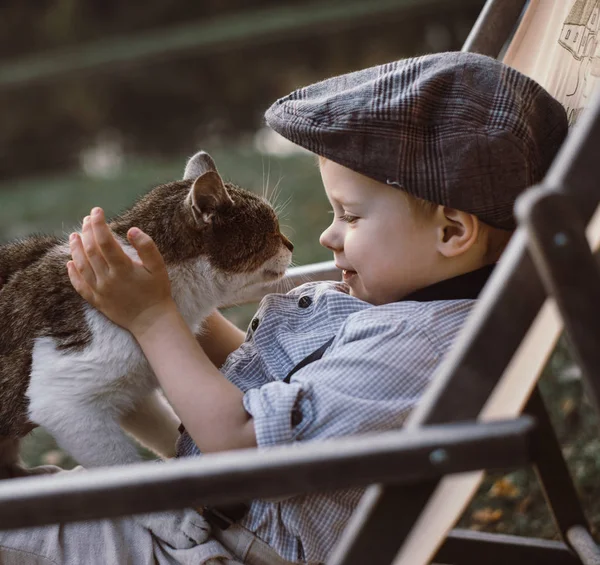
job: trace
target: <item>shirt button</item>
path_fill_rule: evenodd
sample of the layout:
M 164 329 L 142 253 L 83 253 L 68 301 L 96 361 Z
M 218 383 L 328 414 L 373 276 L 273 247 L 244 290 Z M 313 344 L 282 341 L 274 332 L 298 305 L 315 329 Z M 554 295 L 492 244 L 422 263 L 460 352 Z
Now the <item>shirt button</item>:
M 309 307 L 312 303 L 312 299 L 308 296 L 303 296 L 298 300 L 298 305 L 299 307 L 304 309 Z
M 254 318 L 251 322 L 251 327 L 252 331 L 254 331 L 258 328 L 259 324 L 260 323 L 258 318 Z

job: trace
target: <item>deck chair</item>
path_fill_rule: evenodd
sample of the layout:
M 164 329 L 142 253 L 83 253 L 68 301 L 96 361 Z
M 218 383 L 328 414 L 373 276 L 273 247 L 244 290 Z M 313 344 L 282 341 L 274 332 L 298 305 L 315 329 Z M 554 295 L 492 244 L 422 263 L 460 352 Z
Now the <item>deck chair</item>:
M 535 417 L 537 428 L 534 437 L 538 447 L 532 457 L 563 541 L 577 553 L 560 557 L 560 547 L 524 539 L 464 533 L 449 538 L 435 559 L 445 563 L 504 563 L 573 562 L 600 563 L 600 550 L 595 545 L 536 384 L 541 372 L 565 324 L 575 357 L 586 375 L 596 407 L 600 407 L 600 381 L 596 375 L 598 351 L 594 339 L 600 293 L 598 269 L 591 252 L 600 246 L 600 214 L 592 215 L 600 199 L 600 193 L 593 179 L 593 135 L 600 135 L 600 89 L 595 88 L 600 72 L 598 41 L 600 2 L 591 0 L 531 0 L 524 11 L 525 2 L 488 1 L 464 49 L 495 56 L 500 53 L 516 19 L 522 19 L 502 59 L 539 82 L 564 104 L 571 126 L 579 121 L 542 185 L 522 196 L 516 207 L 520 227 L 483 294 L 461 338 L 426 398 L 408 419 L 407 428 L 464 420 L 488 421 L 503 418 L 514 418 L 524 410 Z M 445 478 L 418 487 L 372 486 L 332 561 L 335 565 L 366 562 L 371 548 L 384 552 L 385 538 L 390 545 L 388 561 L 402 541 L 401 549 L 393 562 L 397 565 L 412 565 L 431 562 L 449 529 L 463 510 L 483 478 L 483 471 Z M 403 517 L 394 521 L 394 539 L 369 527 L 397 516 L 399 507 Z
M 600 216 L 597 211 L 600 195 L 594 174 L 600 166 L 596 149 L 600 136 L 600 89 L 593 89 L 599 67 L 597 58 L 600 0 L 488 0 L 466 43 L 464 49 L 500 57 L 540 82 L 566 105 L 573 128 L 543 183 L 521 196 L 516 209 L 520 225 L 464 329 L 419 407 L 412 413 L 404 429 L 368 437 L 344 438 L 259 452 L 251 451 L 204 456 L 201 461 L 180 461 L 167 465 L 138 465 L 42 479 L 16 479 L 0 486 L 0 529 L 108 517 L 201 504 L 221 504 L 321 490 L 370 485 L 328 564 L 333 565 L 423 565 L 431 562 L 458 565 L 481 564 L 600 564 L 600 551 L 592 537 L 537 386 L 538 378 L 564 326 L 593 398 L 600 406 L 600 326 L 600 273 L 594 253 L 600 246 Z M 479 485 L 484 469 L 535 465 L 563 541 L 548 541 L 451 529 Z M 314 280 L 332 278 L 332 263 L 291 270 L 290 280 L 303 282 L 308 272 Z

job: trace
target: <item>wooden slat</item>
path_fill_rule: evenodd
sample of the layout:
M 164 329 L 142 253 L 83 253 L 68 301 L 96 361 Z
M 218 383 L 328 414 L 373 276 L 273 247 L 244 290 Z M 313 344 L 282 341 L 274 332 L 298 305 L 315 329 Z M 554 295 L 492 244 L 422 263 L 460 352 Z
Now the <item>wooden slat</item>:
M 102 518 L 200 505 L 212 506 L 245 501 L 249 499 L 279 497 L 311 492 L 368 485 L 374 482 L 407 481 L 413 483 L 446 473 L 459 472 L 488 465 L 499 468 L 522 465 L 529 461 L 530 444 L 529 437 L 534 426 L 530 417 L 519 420 L 493 423 L 488 426 L 473 424 L 425 428 L 411 433 L 400 430 L 385 433 L 282 446 L 265 450 L 242 450 L 162 463 L 149 463 L 90 470 L 82 472 L 0 481 L 0 529 L 40 526 L 53 523 Z M 434 454 L 442 449 L 447 456 L 442 460 Z

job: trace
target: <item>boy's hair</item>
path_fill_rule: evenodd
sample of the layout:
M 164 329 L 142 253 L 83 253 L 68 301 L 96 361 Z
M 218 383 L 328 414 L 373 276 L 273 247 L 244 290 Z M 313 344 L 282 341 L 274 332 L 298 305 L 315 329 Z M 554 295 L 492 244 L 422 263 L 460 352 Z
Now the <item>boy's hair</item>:
M 298 90 L 275 102 L 265 115 L 268 125 L 288 139 L 315 153 L 382 183 L 404 189 L 415 197 L 473 214 L 488 225 L 509 230 L 515 227 L 513 208 L 516 197 L 524 190 L 542 179 L 567 133 L 567 118 L 563 107 L 535 81 L 492 58 L 472 53 L 457 52 L 436 54 L 394 62 L 331 78 Z

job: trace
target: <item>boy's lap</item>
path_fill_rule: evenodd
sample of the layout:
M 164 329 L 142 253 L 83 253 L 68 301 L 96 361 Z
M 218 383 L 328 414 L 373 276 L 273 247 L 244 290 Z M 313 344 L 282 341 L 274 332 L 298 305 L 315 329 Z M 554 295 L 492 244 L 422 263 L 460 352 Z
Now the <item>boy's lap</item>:
M 176 549 L 158 539 L 148 530 L 131 518 L 46 526 L 34 529 L 27 529 L 0 531 L 0 564 L 6 565 L 78 565 L 85 563 L 90 565 L 112 563 L 132 565 L 237 565 L 225 548 L 216 540 L 209 538 L 205 543 L 186 549 Z

